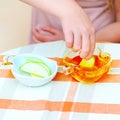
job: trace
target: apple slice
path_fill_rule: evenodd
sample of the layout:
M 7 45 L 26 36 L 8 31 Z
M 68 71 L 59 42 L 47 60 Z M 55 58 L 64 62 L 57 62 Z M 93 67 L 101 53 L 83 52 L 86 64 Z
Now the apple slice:
M 42 60 L 36 57 L 27 56 L 24 58 L 28 61 L 35 62 L 42 62 Z
M 34 76 L 42 78 L 46 77 L 51 75 L 51 72 L 49 68 L 45 63 L 41 62 L 33 62 L 29 61 L 27 62 L 21 66 L 20 65 L 20 70 L 24 72 L 28 73 L 32 76 Z
M 82 67 L 91 68 L 93 68 L 95 63 L 95 57 L 93 55 L 89 60 L 83 59 L 82 60 L 79 65 Z
M 43 76 L 39 75 L 38 75 L 31 73 L 30 75 L 33 77 L 40 78 L 45 78 Z

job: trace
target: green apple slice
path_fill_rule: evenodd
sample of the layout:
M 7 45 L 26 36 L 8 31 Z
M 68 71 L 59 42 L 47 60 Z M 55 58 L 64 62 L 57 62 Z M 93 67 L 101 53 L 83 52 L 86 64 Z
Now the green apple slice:
M 25 63 L 21 66 L 20 65 L 20 70 L 27 73 L 31 74 L 31 76 L 36 76 L 42 78 L 46 77 L 51 75 L 51 71 L 48 66 L 44 63 L 40 62 L 33 62 L 29 61 Z
M 28 56 L 24 58 L 28 61 L 35 62 L 42 62 L 42 60 L 36 57 L 35 57 Z
M 38 75 L 31 73 L 30 75 L 33 77 L 40 78 L 45 78 L 43 76 L 39 75 Z

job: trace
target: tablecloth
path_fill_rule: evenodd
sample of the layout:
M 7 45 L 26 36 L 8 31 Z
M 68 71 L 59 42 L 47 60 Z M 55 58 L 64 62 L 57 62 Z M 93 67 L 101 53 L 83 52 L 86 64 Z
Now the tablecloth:
M 62 73 L 58 73 L 52 81 L 42 86 L 38 87 L 28 87 L 23 85 L 16 80 L 13 75 L 11 71 L 11 65 L 4 65 L 0 64 L 0 120 L 120 120 L 120 53 L 119 55 L 120 48 L 120 44 L 104 43 L 97 43 L 96 48 L 98 47 L 107 52 L 110 53 L 113 60 L 111 68 L 107 75 L 103 76 L 99 81 L 93 84 L 84 84 L 74 80 L 70 76 L 66 76 Z M 60 41 L 56 42 L 52 42 L 36 44 L 21 47 L 10 50 L 0 54 L 0 63 L 2 63 L 8 56 L 20 54 L 25 53 L 30 53 L 34 54 L 41 55 L 55 59 L 59 63 L 61 59 L 68 50 L 65 45 L 64 41 Z

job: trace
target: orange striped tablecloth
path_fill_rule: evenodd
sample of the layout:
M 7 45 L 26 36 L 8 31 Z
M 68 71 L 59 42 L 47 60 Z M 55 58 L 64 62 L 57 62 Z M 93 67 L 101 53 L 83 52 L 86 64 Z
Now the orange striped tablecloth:
M 100 81 L 94 84 L 82 84 L 72 79 L 71 76 L 65 76 L 65 75 L 61 73 L 57 73 L 57 74 L 53 80 L 49 83 L 40 87 L 27 87 L 17 82 L 12 74 L 10 66 L 0 66 L 0 120 L 55 120 L 120 120 L 120 60 L 118 55 L 116 58 L 114 54 L 113 59 L 113 61 L 110 72 L 106 75 L 100 79 Z M 20 51 L 25 51 L 29 52 L 29 50 L 32 46 L 27 46 L 25 47 L 16 49 L 17 53 L 23 53 Z M 36 49 L 44 49 L 42 48 L 38 48 L 42 46 L 43 45 L 39 45 L 35 46 L 34 44 L 34 50 L 33 49 L 32 53 L 36 53 Z M 60 64 L 61 57 L 59 56 L 55 57 L 51 56 L 57 60 L 58 64 Z M 0 63 L 3 62 L 5 55 L 0 55 Z M 47 48 L 48 46 L 50 44 L 47 44 Z M 13 53 L 11 50 L 11 54 Z M 20 50 L 23 49 L 25 50 Z

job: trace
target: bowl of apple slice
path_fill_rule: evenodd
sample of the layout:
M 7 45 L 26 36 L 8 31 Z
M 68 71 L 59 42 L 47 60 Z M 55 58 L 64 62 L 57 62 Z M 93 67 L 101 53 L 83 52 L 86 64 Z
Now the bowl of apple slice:
M 27 86 L 41 86 L 51 81 L 55 76 L 57 72 L 58 67 L 57 66 L 57 62 L 50 59 L 49 58 L 38 55 L 30 54 L 19 54 L 21 55 L 17 55 L 14 57 L 12 63 L 13 61 L 12 71 L 13 75 L 14 75 L 16 80 L 17 80 L 21 83 Z
M 112 60 L 110 54 L 106 52 L 104 52 L 100 49 L 99 48 L 99 53 L 92 56 L 89 60 L 83 59 L 78 55 L 72 56 L 74 57 L 70 57 L 68 56 L 72 53 L 71 52 L 67 53 L 67 55 L 63 58 L 63 62 L 65 66 L 64 72 L 67 76 L 69 73 L 72 77 L 74 79 L 83 83 L 92 83 L 96 82 L 105 74 L 107 74 L 111 66 Z

